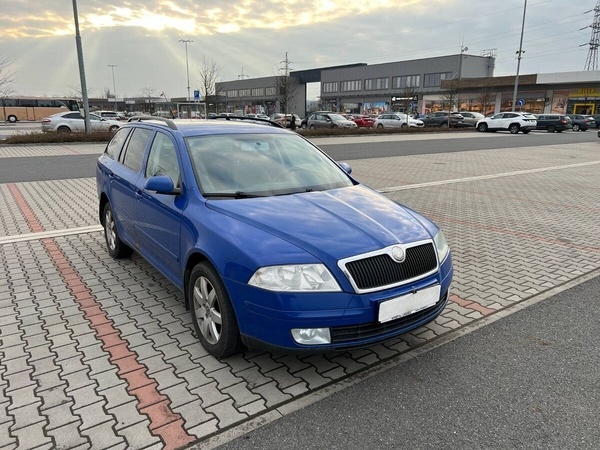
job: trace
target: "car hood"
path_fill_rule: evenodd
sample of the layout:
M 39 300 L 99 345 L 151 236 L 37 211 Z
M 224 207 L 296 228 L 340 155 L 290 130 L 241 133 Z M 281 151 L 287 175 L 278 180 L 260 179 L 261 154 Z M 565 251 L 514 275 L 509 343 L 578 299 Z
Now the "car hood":
M 346 188 L 272 197 L 232 200 L 210 200 L 206 202 L 207 207 L 290 242 L 324 261 L 331 258 L 335 260 L 379 249 L 397 243 L 405 243 L 427 239 L 431 239 L 431 235 L 421 223 L 403 207 L 380 194 L 366 187 L 360 185 Z

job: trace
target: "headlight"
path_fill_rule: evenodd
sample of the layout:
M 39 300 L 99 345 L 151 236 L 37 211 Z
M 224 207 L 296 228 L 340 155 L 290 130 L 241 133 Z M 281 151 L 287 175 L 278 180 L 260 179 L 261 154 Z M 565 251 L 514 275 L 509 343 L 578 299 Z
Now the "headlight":
M 340 287 L 326 267 L 322 264 L 308 264 L 306 265 L 289 265 L 264 267 L 257 270 L 248 282 L 249 285 L 272 291 L 299 292 L 311 291 L 328 292 L 336 292 L 341 291 Z
M 438 255 L 440 263 L 445 259 L 449 252 L 449 247 L 447 242 L 441 230 L 440 229 L 434 237 L 434 241 Z

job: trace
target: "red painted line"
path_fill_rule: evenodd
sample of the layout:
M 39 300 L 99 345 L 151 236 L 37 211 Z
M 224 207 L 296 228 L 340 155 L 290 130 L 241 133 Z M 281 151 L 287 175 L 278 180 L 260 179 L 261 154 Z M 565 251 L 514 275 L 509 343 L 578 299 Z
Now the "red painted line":
M 129 343 L 120 336 L 120 330 L 116 328 L 83 280 L 52 237 L 40 240 L 63 280 L 92 329 L 96 332 L 96 336 L 103 344 L 103 348 L 110 356 L 110 362 L 118 368 L 118 376 L 126 381 L 128 385 L 127 391 L 138 399 L 137 409 L 142 414 L 147 415 L 150 420 L 150 432 L 161 438 L 165 449 L 177 449 L 185 446 L 196 440 L 195 436 L 189 434 L 184 427 L 185 422 L 180 414 L 173 412 L 170 407 L 171 402 L 167 396 L 160 394 L 156 380 L 147 375 L 147 367 L 138 361 L 138 355 L 129 348 Z M 32 232 L 40 232 L 44 229 L 15 184 L 9 184 L 8 188 L 16 201 Z
M 465 300 L 454 294 L 451 294 L 450 301 L 455 303 L 464 308 L 473 310 L 478 312 L 485 316 L 496 312 L 496 310 L 489 308 L 487 308 L 474 301 Z

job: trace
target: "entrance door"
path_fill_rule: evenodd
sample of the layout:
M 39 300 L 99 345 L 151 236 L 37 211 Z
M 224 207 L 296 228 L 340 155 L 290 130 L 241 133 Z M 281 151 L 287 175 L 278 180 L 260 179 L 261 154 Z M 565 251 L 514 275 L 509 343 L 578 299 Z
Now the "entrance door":
M 590 115 L 595 114 L 595 104 L 592 103 L 588 104 L 580 104 L 576 103 L 573 107 L 573 114 L 588 114 Z

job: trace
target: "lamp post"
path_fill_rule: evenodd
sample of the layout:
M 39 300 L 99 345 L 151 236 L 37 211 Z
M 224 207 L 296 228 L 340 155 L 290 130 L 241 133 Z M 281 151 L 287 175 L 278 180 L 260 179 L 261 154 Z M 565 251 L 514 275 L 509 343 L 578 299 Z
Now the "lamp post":
M 86 134 L 91 131 L 91 124 L 89 112 L 89 102 L 86 81 L 84 65 L 83 54 L 79 25 L 77 5 L 77 1 L 73 0 L 72 5 L 73 3 L 74 22 L 76 34 L 76 46 L 78 57 L 78 61 L 81 85 L 83 106 L 84 110 L 84 121 Z
M 460 56 L 459 66 L 458 79 L 458 88 L 457 97 L 458 109 L 460 112 L 461 106 L 460 94 L 461 84 L 462 73 L 463 57 L 463 53 L 467 51 L 468 51 L 468 47 L 464 46 L 461 43 Z
M 193 40 L 187 40 L 181 39 L 178 41 L 184 43 L 185 47 L 186 57 L 186 63 L 187 83 L 187 100 L 189 103 L 190 99 L 190 89 L 189 74 L 188 53 L 188 44 L 193 42 Z
M 114 68 L 118 66 L 117 65 L 111 64 L 110 64 L 106 66 L 111 67 L 112 71 L 113 86 L 114 104 L 114 111 L 117 112 L 117 99 L 116 88 L 115 79 Z
M 512 106 L 512 111 L 516 111 L 515 110 L 518 88 L 520 64 L 523 52 L 522 48 L 525 20 L 527 1 L 528 0 L 524 0 L 524 5 L 522 25 L 520 40 L 519 50 L 516 52 L 518 56 L 517 70 L 516 73 L 514 89 L 513 93 Z

